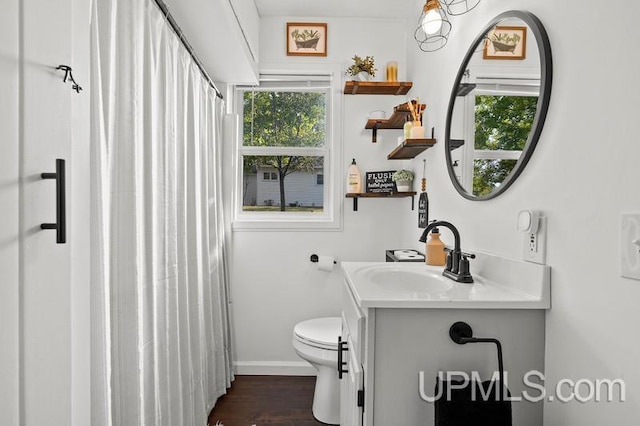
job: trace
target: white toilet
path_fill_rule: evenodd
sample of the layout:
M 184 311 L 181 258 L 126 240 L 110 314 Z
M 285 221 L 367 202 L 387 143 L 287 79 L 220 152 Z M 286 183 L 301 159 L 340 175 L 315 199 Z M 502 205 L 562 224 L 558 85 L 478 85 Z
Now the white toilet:
M 299 323 L 294 327 L 293 336 L 293 346 L 297 354 L 312 365 L 318 371 L 316 381 L 312 411 L 314 416 L 318 421 L 329 424 L 339 424 L 340 410 L 340 383 L 338 378 L 337 363 L 338 338 L 341 333 L 341 317 L 329 317 L 307 320 Z

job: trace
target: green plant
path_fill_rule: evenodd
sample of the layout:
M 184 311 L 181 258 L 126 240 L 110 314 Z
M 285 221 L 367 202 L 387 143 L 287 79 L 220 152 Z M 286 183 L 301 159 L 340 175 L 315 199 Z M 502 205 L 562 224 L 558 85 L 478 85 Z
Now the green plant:
M 320 36 L 319 32 L 316 30 L 303 30 L 302 32 L 296 29 L 291 32 L 291 35 L 294 40 L 299 41 L 304 41 L 316 38 L 319 38 Z
M 374 77 L 377 70 L 374 63 L 374 57 L 370 56 L 367 56 L 363 59 L 358 56 L 359 55 L 354 55 L 353 58 L 354 64 L 347 68 L 347 74 L 354 76 L 360 72 L 364 71 Z
M 400 170 L 395 172 L 392 176 L 392 181 L 396 182 L 401 181 L 413 181 L 414 177 L 414 173 L 412 171 L 408 170 Z

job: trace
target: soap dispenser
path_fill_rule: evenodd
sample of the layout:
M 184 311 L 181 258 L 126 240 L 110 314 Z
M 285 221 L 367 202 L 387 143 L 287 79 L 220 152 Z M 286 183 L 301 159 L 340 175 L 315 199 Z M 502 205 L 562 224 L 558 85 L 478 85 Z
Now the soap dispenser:
M 425 261 L 427 265 L 438 266 L 444 266 L 446 263 L 446 258 L 445 245 L 440 239 L 440 235 L 439 230 L 436 226 L 432 231 L 426 244 L 425 257 Z
M 351 164 L 348 169 L 347 176 L 346 189 L 347 193 L 362 193 L 362 176 L 360 171 L 356 164 L 355 158 L 353 159 Z

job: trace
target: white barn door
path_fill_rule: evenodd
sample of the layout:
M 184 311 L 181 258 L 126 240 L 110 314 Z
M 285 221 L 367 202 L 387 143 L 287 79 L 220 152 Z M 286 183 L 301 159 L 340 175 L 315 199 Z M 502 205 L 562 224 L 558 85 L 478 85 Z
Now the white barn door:
M 72 27 L 75 14 L 72 7 L 72 0 L 5 0 L 0 15 L 0 193 L 0 422 L 3 426 L 72 425 L 72 374 L 74 370 L 72 324 L 71 224 L 73 195 L 70 191 L 72 175 L 72 103 L 76 95 L 69 82 L 63 83 L 64 71 L 55 69 L 59 65 L 72 65 Z M 66 168 L 66 200 L 62 203 L 55 179 L 43 179 L 42 173 L 56 173 L 56 159 L 64 159 Z M 57 243 L 57 230 L 40 228 L 43 223 L 59 223 L 62 219 L 57 213 L 57 203 L 66 207 L 66 244 Z M 86 85 L 89 76 L 84 75 Z

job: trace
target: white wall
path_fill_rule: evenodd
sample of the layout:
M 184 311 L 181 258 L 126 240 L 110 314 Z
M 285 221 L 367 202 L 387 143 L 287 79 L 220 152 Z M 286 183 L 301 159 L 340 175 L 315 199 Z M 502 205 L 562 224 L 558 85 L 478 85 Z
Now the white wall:
M 344 207 L 343 230 L 331 232 L 323 231 L 260 232 L 252 231 L 234 231 L 231 275 L 237 358 L 241 372 L 297 372 L 285 367 L 291 363 L 300 363 L 291 346 L 292 329 L 298 321 L 315 317 L 339 315 L 342 276 L 338 267 L 331 273 L 317 271 L 309 260 L 312 253 L 333 255 L 340 260 L 384 260 L 384 249 L 400 248 L 403 237 L 394 219 L 405 212 L 410 213 L 410 199 L 376 200 L 360 200 L 358 212 L 352 212 L 352 201 L 344 199 L 342 192 L 339 198 Z M 345 70 L 354 54 L 361 56 L 374 55 L 379 70 L 378 79 L 384 77 L 384 66 L 389 59 L 399 61 L 399 77 L 403 79 L 406 72 L 406 28 L 402 20 L 347 19 L 333 18 L 303 19 L 309 22 L 328 22 L 328 57 L 287 57 L 285 50 L 286 22 L 300 22 L 301 18 L 263 17 L 261 21 L 260 49 L 262 66 L 282 70 L 305 67 L 313 69 L 335 67 Z M 371 132 L 364 130 L 368 112 L 377 109 L 390 111 L 393 106 L 404 101 L 405 97 L 387 96 L 345 96 L 343 102 L 342 130 L 337 132 L 340 138 L 337 145 L 343 159 L 337 166 L 340 189 L 344 191 L 346 170 L 352 158 L 356 158 L 362 172 L 402 168 L 402 162 L 390 163 L 385 157 L 393 148 L 400 131 L 380 131 L 377 144 L 371 144 Z M 417 213 L 413 212 L 411 222 L 417 222 Z
M 637 141 L 640 87 L 635 83 L 640 62 L 636 29 L 640 5 L 629 1 L 614 13 L 599 7 L 596 1 L 543 2 L 532 0 L 515 0 L 508 2 L 484 1 L 472 13 L 452 19 L 453 29 L 449 43 L 443 50 L 429 54 L 419 52 L 408 37 L 409 79 L 414 81 L 413 95 L 420 95 L 429 106 L 426 120 L 437 129 L 438 145 L 413 161 L 416 166 L 427 160 L 432 217 L 450 220 L 461 232 L 463 249 L 476 249 L 512 258 L 521 258 L 521 237 L 515 229 L 516 214 L 521 208 L 541 209 L 549 219 L 547 263 L 552 267 L 552 308 L 547 315 L 546 350 L 547 387 L 553 387 L 561 378 L 623 378 L 627 385 L 627 403 L 572 403 L 548 402 L 545 407 L 545 425 L 571 425 L 636 424 L 640 405 L 640 343 L 637 339 L 637 324 L 640 320 L 640 282 L 619 277 L 619 233 L 621 212 L 639 212 L 640 145 Z M 507 9 L 528 9 L 539 17 L 548 31 L 553 52 L 554 70 L 550 110 L 540 141 L 526 170 L 507 192 L 494 200 L 474 203 L 461 197 L 450 183 L 446 169 L 443 142 L 447 103 L 459 64 L 473 38 L 488 21 Z M 408 241 L 412 241 L 413 232 L 407 231 Z M 408 223 L 414 218 L 403 212 Z

